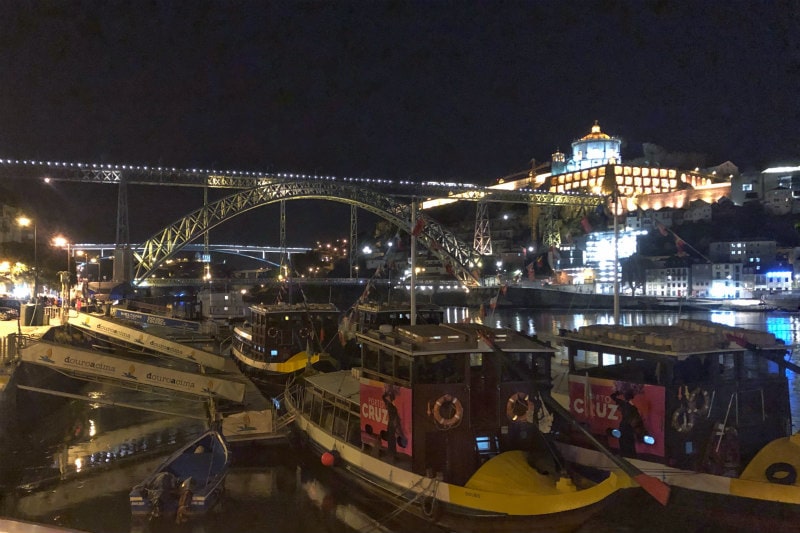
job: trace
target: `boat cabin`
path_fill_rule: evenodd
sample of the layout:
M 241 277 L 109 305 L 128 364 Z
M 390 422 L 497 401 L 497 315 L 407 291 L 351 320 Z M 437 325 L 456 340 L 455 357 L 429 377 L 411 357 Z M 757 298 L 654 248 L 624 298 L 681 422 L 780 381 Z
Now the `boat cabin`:
M 322 428 L 393 463 L 421 475 L 431 472 L 440 473 L 446 482 L 464 483 L 485 460 L 504 451 L 519 449 L 529 450 L 542 438 L 537 428 L 545 412 L 539 394 L 546 394 L 550 386 L 550 365 L 555 351 L 549 345 L 511 330 L 490 328 L 479 324 L 426 325 L 373 328 L 357 335 L 361 348 L 361 367 L 352 369 L 349 380 L 343 380 L 340 372 L 332 375 L 319 374 L 306 378 L 303 411 L 311 413 L 312 421 Z
M 315 355 L 316 361 L 312 359 L 312 363 L 319 361 L 319 354 L 335 342 L 339 316 L 339 312 L 334 304 L 293 304 L 282 303 L 269 305 L 258 305 L 250 307 L 250 318 L 248 323 L 235 327 L 232 342 L 232 355 L 248 370 L 263 370 L 270 373 L 288 375 L 303 369 L 306 365 L 311 354 Z
M 388 325 L 393 327 L 411 324 L 411 311 L 409 303 L 384 303 L 367 301 L 356 303 L 342 319 L 340 330 L 345 342 L 355 339 L 356 334 L 373 329 L 377 330 L 383 325 Z M 444 309 L 437 305 L 430 303 L 416 303 L 416 324 L 440 324 L 444 322 Z
M 583 327 L 573 332 L 562 332 L 559 342 L 567 348 L 569 369 L 569 408 L 573 416 L 599 439 L 626 456 L 655 461 L 673 467 L 733 476 L 768 442 L 791 433 L 791 419 L 785 361 L 787 347 L 772 334 L 727 326 L 708 321 L 683 319 L 676 326 L 629 326 L 595 325 Z

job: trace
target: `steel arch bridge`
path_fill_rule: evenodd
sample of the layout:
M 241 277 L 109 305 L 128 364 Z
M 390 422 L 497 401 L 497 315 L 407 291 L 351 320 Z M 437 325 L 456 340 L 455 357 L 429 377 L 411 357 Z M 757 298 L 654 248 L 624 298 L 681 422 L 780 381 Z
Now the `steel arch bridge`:
M 208 204 L 176 221 L 148 239 L 141 246 L 141 252 L 134 252 L 135 266 L 134 283 L 137 284 L 148 277 L 168 259 L 185 246 L 215 227 L 247 211 L 273 203 L 288 200 L 315 199 L 341 202 L 364 209 L 388 221 L 407 233 L 411 233 L 412 205 L 399 202 L 393 198 L 356 185 L 327 181 L 294 180 L 269 183 L 240 191 Z M 433 219 L 418 213 L 416 227 L 421 229 L 417 237 L 420 243 L 440 259 L 448 271 L 467 287 L 474 287 L 480 285 L 475 271 L 481 267 L 481 256 L 469 245 L 457 239 L 455 235 Z

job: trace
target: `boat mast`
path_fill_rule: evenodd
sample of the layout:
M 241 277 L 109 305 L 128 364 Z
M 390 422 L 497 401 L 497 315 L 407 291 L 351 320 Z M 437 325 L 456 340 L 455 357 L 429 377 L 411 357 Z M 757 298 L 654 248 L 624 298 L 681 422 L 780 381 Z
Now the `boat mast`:
M 416 297 L 415 293 L 416 275 L 416 234 L 415 236 L 416 227 L 417 199 L 414 197 L 411 204 L 411 218 L 410 223 L 411 227 L 410 250 L 411 259 L 410 292 L 410 325 L 416 325 Z
M 619 325 L 620 304 L 619 297 L 619 256 L 618 241 L 619 237 L 618 218 L 618 189 L 615 181 L 614 185 L 613 202 L 614 232 L 614 297 L 613 301 L 614 321 L 614 325 Z M 613 173 L 613 166 L 610 167 Z
M 613 288 L 613 303 L 614 321 L 615 325 L 619 325 L 619 263 L 618 240 L 619 236 L 618 219 L 618 201 L 619 191 L 616 178 L 615 169 L 615 161 L 611 158 L 605 166 L 605 176 L 603 182 L 602 189 L 606 194 L 611 193 L 612 197 L 612 209 L 614 240 Z

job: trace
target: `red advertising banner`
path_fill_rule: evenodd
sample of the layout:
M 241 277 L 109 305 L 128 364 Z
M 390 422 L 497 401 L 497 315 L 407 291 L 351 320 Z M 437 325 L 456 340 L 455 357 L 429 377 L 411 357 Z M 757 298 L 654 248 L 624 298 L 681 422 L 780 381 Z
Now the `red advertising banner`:
M 592 433 L 612 448 L 620 448 L 621 440 L 619 431 L 612 433 L 613 430 L 629 431 L 630 426 L 636 428 L 635 452 L 664 457 L 665 388 L 660 386 L 570 375 L 569 381 L 570 411 L 577 421 L 586 425 Z M 643 438 L 644 434 L 655 439 L 651 444 L 646 444 Z
M 379 437 L 381 446 L 393 451 L 412 456 L 412 400 L 411 389 L 385 383 L 375 380 L 362 379 L 360 387 L 360 422 L 363 442 L 371 443 Z

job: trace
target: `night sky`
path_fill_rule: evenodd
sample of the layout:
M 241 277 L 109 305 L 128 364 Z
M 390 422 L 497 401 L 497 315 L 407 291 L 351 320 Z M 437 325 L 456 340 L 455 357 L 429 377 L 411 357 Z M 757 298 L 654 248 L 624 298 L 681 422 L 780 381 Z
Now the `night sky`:
M 670 152 L 701 154 L 709 167 L 730 160 L 744 171 L 800 160 L 800 1 L 670 1 L 387 2 L 141 1 L 0 1 L 0 157 L 224 169 L 292 172 L 399 179 L 445 179 L 487 184 L 498 177 L 527 168 L 531 159 L 547 162 L 555 149 L 569 152 L 571 142 L 587 133 L 596 119 L 607 133 L 623 139 L 623 160 L 642 156 L 642 143 L 656 143 Z

